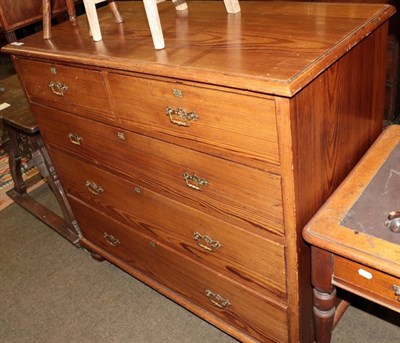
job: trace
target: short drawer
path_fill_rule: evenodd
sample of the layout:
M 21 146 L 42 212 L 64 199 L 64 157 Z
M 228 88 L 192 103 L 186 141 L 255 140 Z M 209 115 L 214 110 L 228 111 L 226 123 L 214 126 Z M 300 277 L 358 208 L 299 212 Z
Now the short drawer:
M 131 182 L 54 149 L 50 149 L 53 161 L 58 168 L 59 176 L 67 193 L 94 207 L 100 212 L 108 215 L 128 225 L 137 227 L 143 232 L 165 242 L 177 250 L 208 265 L 243 284 L 282 299 L 286 298 L 284 247 L 278 243 L 268 240 L 206 214 L 193 208 L 169 199 Z
M 355 262 L 339 256 L 334 256 L 334 265 L 333 284 L 353 292 L 364 297 L 400 312 L 400 279 L 374 269 Z M 395 295 L 397 291 L 399 295 Z
M 32 107 L 47 144 L 60 146 L 82 156 L 87 157 L 103 165 L 138 179 L 142 185 L 157 192 L 240 226 L 245 226 L 257 231 L 261 229 L 283 237 L 283 220 L 280 176 L 185 148 L 75 116 L 63 112 L 33 105 Z
M 226 158 L 233 159 L 245 164 L 263 169 L 267 168 L 267 164 L 279 165 L 278 143 L 274 100 L 256 94 L 252 96 L 230 91 L 226 91 L 190 85 L 180 82 L 170 82 L 116 74 L 107 74 L 118 117 L 126 125 L 131 128 L 155 137 L 161 137 L 178 144 L 219 155 L 222 153 Z
M 106 89 L 104 77 L 99 71 L 68 66 L 22 59 L 16 59 L 16 66 L 31 101 L 36 102 L 49 104 L 53 107 L 70 110 L 74 112 L 79 111 L 80 115 L 96 118 L 106 117 L 113 118 L 108 94 Z
M 100 212 L 94 211 L 71 198 L 71 204 L 85 238 L 93 243 L 103 250 L 121 260 L 126 265 L 153 279 L 234 327 L 262 342 L 288 342 L 286 306 L 279 305 L 267 297 L 262 296 L 241 286 L 237 283 L 216 273 L 208 267 L 185 257 L 181 254 L 153 239 L 104 216 Z

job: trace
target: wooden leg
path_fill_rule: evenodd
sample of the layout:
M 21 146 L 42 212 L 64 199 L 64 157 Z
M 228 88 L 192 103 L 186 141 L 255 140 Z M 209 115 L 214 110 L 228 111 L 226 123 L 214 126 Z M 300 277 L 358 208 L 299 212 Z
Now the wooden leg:
M 172 0 L 173 3 L 175 7 L 176 11 L 184 11 L 188 10 L 188 8 L 187 4 L 185 0 Z
M 51 37 L 51 0 L 42 0 L 43 18 L 43 38 L 46 39 L 50 39 Z
M 84 0 L 84 5 L 89 25 L 93 40 L 98 41 L 102 40 L 102 37 L 96 8 L 95 3 L 93 0 Z
M 27 188 L 22 176 L 21 165 L 22 156 L 20 150 L 18 149 L 19 145 L 18 134 L 15 130 L 9 129 L 5 125 L 4 129 L 8 132 L 7 133 L 9 140 L 7 147 L 7 152 L 9 156 L 9 163 L 10 173 L 12 177 L 14 184 L 14 189 L 18 194 L 23 195 L 27 193 Z
M 313 299 L 314 305 L 313 309 L 315 326 L 316 343 L 329 343 L 331 340 L 331 338 L 334 322 L 336 307 L 335 309 L 336 292 L 336 288 L 330 293 L 325 293 L 318 290 L 314 287 L 314 295 Z
M 116 23 L 121 23 L 123 22 L 123 18 L 120 13 L 116 2 L 113 0 L 108 0 L 108 7 L 109 9 L 113 15 Z
M 228 13 L 237 13 L 241 11 L 240 5 L 239 4 L 239 0 L 224 0 L 224 2 L 226 9 Z
M 69 18 L 70 21 L 75 21 L 76 19 L 76 12 L 75 7 L 74 0 L 65 0 L 66 5 Z
M 80 232 L 78 225 L 68 201 L 66 195 L 55 170 L 47 150 L 40 134 L 35 136 L 36 142 L 37 151 L 42 157 L 43 163 L 43 167 L 45 170 L 47 180 L 50 187 L 55 195 L 62 212 L 66 225 L 70 231 L 74 234 L 79 234 Z
M 333 271 L 333 255 L 330 253 L 324 250 L 312 247 L 311 251 L 312 265 L 312 284 L 314 288 L 314 295 L 313 299 L 314 305 L 313 309 L 314 315 L 316 342 L 319 343 L 329 343 L 331 339 L 335 315 L 336 291 L 335 287 L 331 283 Z
M 105 259 L 101 256 L 98 254 L 94 252 L 89 252 L 91 253 L 91 257 L 95 260 L 101 262 L 103 262 Z
M 80 234 L 80 230 L 70 208 L 64 192 L 58 179 L 44 145 L 40 133 L 32 134 L 27 134 L 18 131 L 12 127 L 7 125 L 3 122 L 5 130 L 9 140 L 6 146 L 9 157 L 10 172 L 14 183 L 14 188 L 10 190 L 6 193 L 18 204 L 51 227 L 57 232 L 74 244 L 78 245 Z M 22 176 L 21 165 L 21 160 L 23 156 L 29 156 L 32 158 L 26 164 L 30 166 L 37 166 L 41 173 L 46 178 L 56 197 L 64 217 L 61 217 L 34 199 L 27 191 L 27 186 Z
M 163 34 L 160 20 L 158 11 L 157 2 L 156 0 L 145 0 L 143 1 L 145 9 L 148 22 L 150 29 L 153 42 L 155 49 L 163 49 L 165 46 Z
M 11 43 L 17 41 L 17 37 L 16 36 L 15 31 L 8 31 L 10 32 L 5 32 L 5 36 L 8 43 Z

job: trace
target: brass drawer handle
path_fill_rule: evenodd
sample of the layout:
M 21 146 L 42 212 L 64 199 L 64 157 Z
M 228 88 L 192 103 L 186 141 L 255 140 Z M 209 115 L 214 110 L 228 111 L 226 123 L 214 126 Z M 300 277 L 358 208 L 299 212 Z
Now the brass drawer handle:
M 102 194 L 104 191 L 102 187 L 97 185 L 97 184 L 91 181 L 87 180 L 85 184 L 85 185 L 89 191 L 90 192 L 93 194 L 97 196 Z
M 388 216 L 388 218 L 385 223 L 385 227 L 391 231 L 395 233 L 400 233 L 400 211 L 391 211 Z
M 110 245 L 115 247 L 121 244 L 120 240 L 116 238 L 112 235 L 108 234 L 109 233 L 104 232 L 103 236 L 106 242 Z
M 400 303 L 400 286 L 394 285 L 392 286 L 394 291 L 395 296 L 397 296 L 397 301 L 399 301 Z
M 69 138 L 71 143 L 77 145 L 81 145 L 81 141 L 84 139 L 77 134 L 76 133 L 70 132 L 68 135 Z
M 199 119 L 198 115 L 194 112 L 190 112 L 186 113 L 184 109 L 180 108 L 175 109 L 175 110 L 168 106 L 167 108 L 166 106 L 166 114 L 169 118 L 170 122 L 176 125 L 180 126 L 189 127 L 189 122 L 191 121 L 195 121 Z
M 210 252 L 214 252 L 218 249 L 222 247 L 222 244 L 218 241 L 212 239 L 208 236 L 206 235 L 202 235 L 198 232 L 194 232 L 193 235 L 194 235 L 194 239 L 196 242 L 196 244 L 205 250 Z
M 219 294 L 216 294 L 207 289 L 205 292 L 206 295 L 211 303 L 217 307 L 222 309 L 230 305 L 232 305 L 231 304 L 228 299 L 226 299 L 222 298 Z
M 200 178 L 194 174 L 189 174 L 188 172 L 184 172 L 183 175 L 183 177 L 188 187 L 197 190 L 201 190 L 201 187 L 206 186 L 209 184 L 207 180 L 203 178 Z
M 58 95 L 59 96 L 64 96 L 64 95 L 68 89 L 68 86 L 57 81 L 50 81 L 49 86 L 54 94 Z

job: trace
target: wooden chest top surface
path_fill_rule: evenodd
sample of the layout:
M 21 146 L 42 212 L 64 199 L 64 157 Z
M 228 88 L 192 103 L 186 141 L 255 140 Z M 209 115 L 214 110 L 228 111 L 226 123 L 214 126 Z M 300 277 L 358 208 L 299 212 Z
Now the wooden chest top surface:
M 153 47 L 142 2 L 119 2 L 120 11 L 124 18 L 124 24 L 115 24 L 112 16 L 106 7 L 98 10 L 103 40 L 95 43 L 90 37 L 86 16 L 79 17 L 76 25 L 68 22 L 53 27 L 53 36 L 51 40 L 43 40 L 41 33 L 22 39 L 22 46 L 7 45 L 2 52 L 112 68 L 174 77 L 189 80 L 285 96 L 292 96 L 360 41 L 368 35 L 394 13 L 394 8 L 388 5 L 269 2 L 242 2 L 240 14 L 227 15 L 222 1 L 208 2 L 189 1 L 189 16 L 179 16 L 170 2 L 158 4 L 166 43 L 166 49 L 157 51 Z

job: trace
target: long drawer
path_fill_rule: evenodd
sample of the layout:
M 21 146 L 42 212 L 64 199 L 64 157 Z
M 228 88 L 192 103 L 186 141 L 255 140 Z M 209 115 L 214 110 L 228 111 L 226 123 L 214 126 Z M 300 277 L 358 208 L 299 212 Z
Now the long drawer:
M 279 166 L 279 158 L 277 132 L 274 100 L 255 94 L 251 96 L 231 91 L 226 91 L 190 85 L 183 82 L 169 82 L 152 79 L 109 73 L 108 78 L 117 116 L 127 127 L 137 130 L 144 131 L 146 135 L 156 137 L 160 136 L 175 143 L 199 149 L 247 164 L 264 169 L 267 162 Z
M 106 86 L 104 77 L 100 71 L 96 70 L 85 69 L 57 64 L 20 59 L 16 59 L 16 67 L 18 68 L 20 76 L 31 101 L 42 103 L 47 103 L 54 107 L 68 110 L 84 116 L 101 120 L 106 119 L 113 120 L 111 105 Z
M 104 213 L 128 225 L 135 225 L 148 234 L 167 243 L 175 249 L 212 267 L 251 288 L 257 289 L 261 292 L 266 292 L 284 301 L 286 297 L 284 246 L 253 234 L 180 203 L 171 200 L 140 186 L 133 181 L 128 181 L 78 159 L 72 157 L 55 149 L 50 149 L 51 155 L 55 165 L 64 167 L 59 168 L 59 175 L 63 185 L 69 195 L 73 196 L 96 208 L 99 212 Z
M 136 269 L 198 305 L 229 324 L 263 342 L 288 342 L 286 306 L 281 306 L 270 300 L 244 288 L 240 284 L 231 281 L 203 265 L 189 259 L 153 239 L 104 216 L 99 212 L 92 210 L 71 197 L 71 204 L 84 236 L 97 246 Z M 96 224 L 92 222 L 96 217 Z
M 393 276 L 339 256 L 334 256 L 334 263 L 333 284 L 360 295 L 366 297 L 371 300 L 381 304 L 394 310 L 400 313 L 400 308 L 399 297 L 397 293 L 400 286 L 400 279 Z
M 88 157 L 102 164 L 139 179 L 141 184 L 160 193 L 214 215 L 237 225 L 265 230 L 283 237 L 283 220 L 280 176 L 251 168 L 195 151 L 113 127 L 71 115 L 65 112 L 34 105 L 32 109 L 36 116 L 47 144 L 56 145 L 80 155 Z

